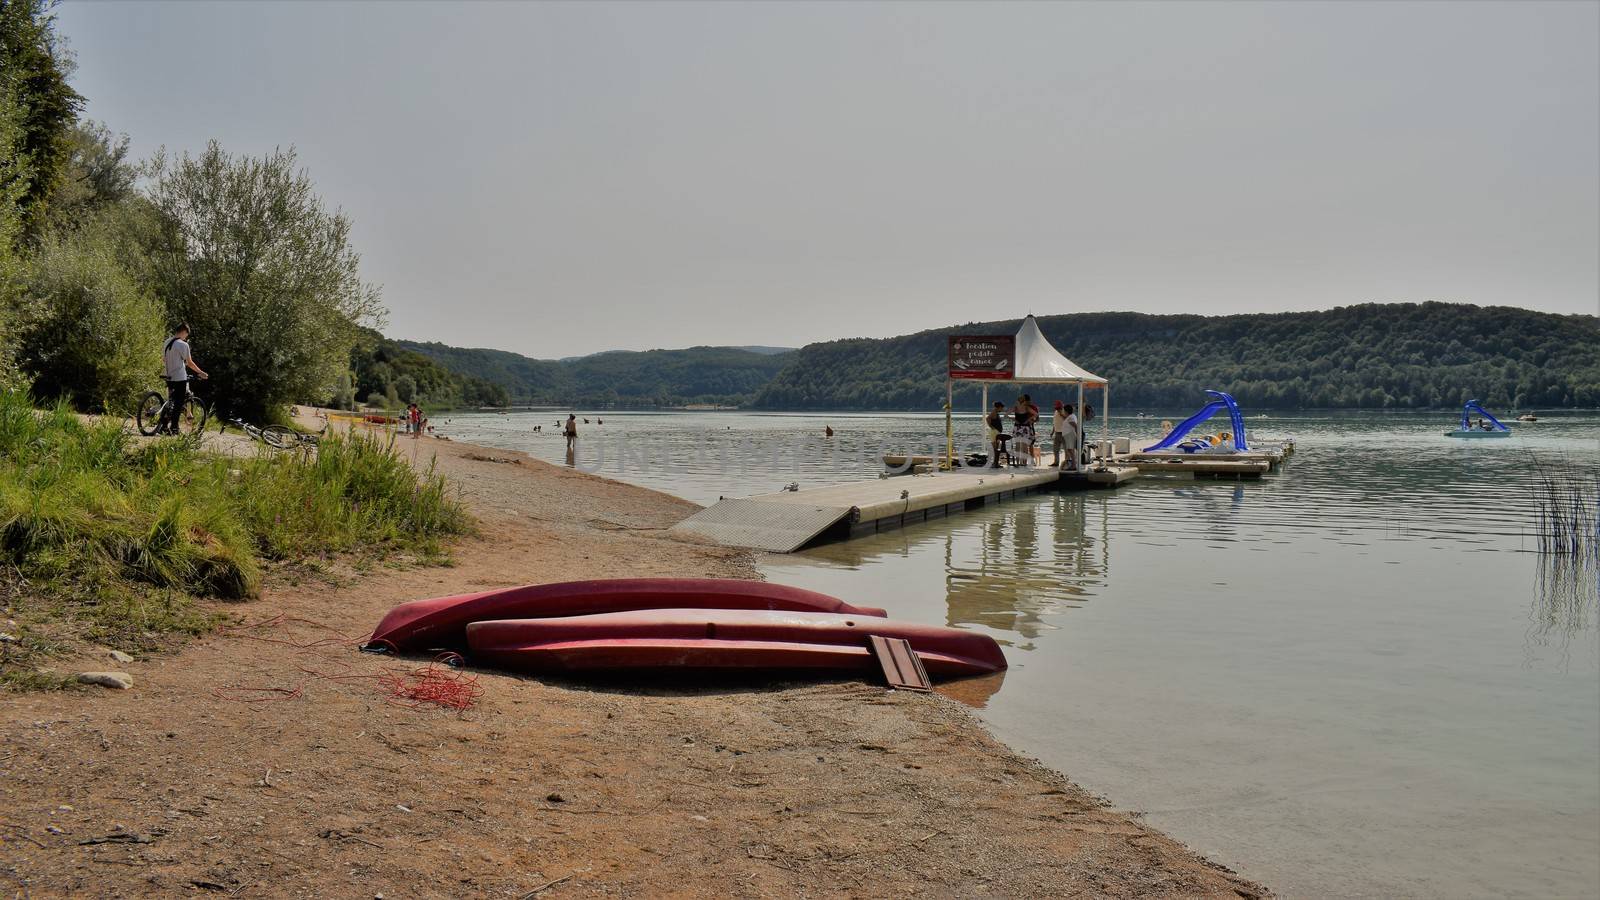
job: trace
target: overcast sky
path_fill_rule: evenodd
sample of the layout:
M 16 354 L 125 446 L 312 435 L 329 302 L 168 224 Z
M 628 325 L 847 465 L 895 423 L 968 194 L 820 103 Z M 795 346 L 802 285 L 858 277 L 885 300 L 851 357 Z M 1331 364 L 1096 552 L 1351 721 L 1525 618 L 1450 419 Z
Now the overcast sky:
M 550 356 L 707 343 L 793 345 L 835 337 L 888 335 L 979 319 L 1092 310 L 1223 312 L 1311 309 L 1376 300 L 1456 300 L 1567 312 L 1600 313 L 1600 5 L 1592 2 L 881 4 L 67 2 L 58 18 L 80 60 L 74 85 L 89 98 L 88 114 L 132 135 L 136 152 L 199 150 L 210 137 L 247 154 L 294 144 L 325 198 L 351 215 L 366 277 L 383 285 L 391 335 Z

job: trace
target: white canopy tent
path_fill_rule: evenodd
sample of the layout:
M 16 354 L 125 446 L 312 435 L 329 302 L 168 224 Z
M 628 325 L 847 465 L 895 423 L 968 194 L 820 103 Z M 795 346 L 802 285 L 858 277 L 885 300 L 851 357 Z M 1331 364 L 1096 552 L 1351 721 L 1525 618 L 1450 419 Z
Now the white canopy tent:
M 1075 408 L 1079 418 L 1078 445 L 1074 450 L 1075 454 L 1081 449 L 1085 427 L 1083 421 L 1083 400 L 1085 388 L 1101 387 L 1103 394 L 1101 415 L 1103 439 L 1109 437 L 1109 386 L 1107 380 L 1086 370 L 1060 353 L 1043 335 L 1034 316 L 1030 313 L 1023 321 L 1015 337 L 1015 357 L 1012 375 L 1008 378 L 983 380 L 981 412 L 986 416 L 989 410 L 989 386 L 991 382 L 1008 383 L 1076 385 L 1077 397 Z M 947 415 L 948 455 L 953 456 L 953 429 L 949 421 L 953 404 L 953 379 L 947 379 Z

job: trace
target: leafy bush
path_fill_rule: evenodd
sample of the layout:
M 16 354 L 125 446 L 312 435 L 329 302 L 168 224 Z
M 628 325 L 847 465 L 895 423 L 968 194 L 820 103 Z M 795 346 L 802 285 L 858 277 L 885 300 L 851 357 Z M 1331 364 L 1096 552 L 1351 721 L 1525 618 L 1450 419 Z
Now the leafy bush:
M 161 369 L 160 350 L 165 333 L 162 306 L 121 267 L 106 235 L 99 229 L 88 229 L 47 244 L 34 258 L 26 287 L 31 299 L 30 316 L 22 332 L 20 358 L 24 370 L 32 376 L 35 395 L 49 399 L 69 399 L 85 410 L 119 410 L 127 407 L 139 391 L 152 383 Z

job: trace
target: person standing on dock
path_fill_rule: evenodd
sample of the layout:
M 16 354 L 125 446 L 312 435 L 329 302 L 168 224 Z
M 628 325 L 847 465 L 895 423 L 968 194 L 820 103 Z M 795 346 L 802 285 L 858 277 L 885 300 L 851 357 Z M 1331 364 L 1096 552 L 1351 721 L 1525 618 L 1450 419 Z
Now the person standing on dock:
M 1055 418 L 1053 445 L 1056 451 L 1056 468 L 1062 468 L 1060 455 L 1063 451 L 1067 454 L 1068 470 L 1076 471 L 1079 463 L 1079 436 L 1080 426 L 1072 404 L 1059 404 Z
M 1033 422 L 1033 413 L 1028 395 L 1022 394 L 1011 409 L 1014 423 L 1013 449 L 1021 453 L 1026 461 L 1031 464 L 1033 456 L 1032 446 L 1034 442 Z
M 1002 401 L 995 401 L 994 405 L 985 418 L 988 439 L 991 446 L 991 468 L 999 468 L 1001 455 L 1003 451 L 1004 436 L 1002 432 L 1004 405 Z
M 1029 409 L 1029 417 L 1030 449 L 1033 465 L 1042 464 L 1042 453 L 1037 436 L 1037 430 L 1042 415 L 1039 406 L 1032 400 L 1030 395 L 1024 393 L 1023 398 Z

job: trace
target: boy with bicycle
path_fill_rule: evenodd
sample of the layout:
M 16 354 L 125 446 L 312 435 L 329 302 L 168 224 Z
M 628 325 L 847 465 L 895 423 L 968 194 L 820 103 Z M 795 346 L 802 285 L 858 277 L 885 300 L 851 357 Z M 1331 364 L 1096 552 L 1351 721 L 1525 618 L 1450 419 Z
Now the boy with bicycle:
M 188 338 L 191 331 L 186 323 L 180 323 L 165 344 L 162 352 L 164 369 L 163 375 L 167 384 L 169 402 L 162 421 L 158 427 L 158 433 L 179 434 L 179 417 L 182 413 L 189 394 L 189 372 L 193 371 L 201 380 L 210 377 L 192 359 Z

